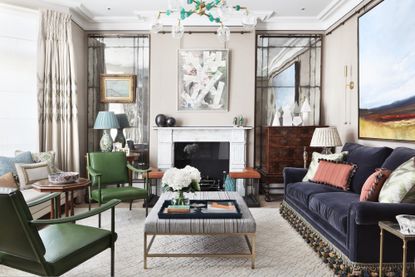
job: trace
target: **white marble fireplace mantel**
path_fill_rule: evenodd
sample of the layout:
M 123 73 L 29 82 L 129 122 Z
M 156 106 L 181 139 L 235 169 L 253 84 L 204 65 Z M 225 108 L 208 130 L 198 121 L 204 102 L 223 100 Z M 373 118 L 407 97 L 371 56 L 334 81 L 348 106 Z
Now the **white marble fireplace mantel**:
M 230 142 L 229 165 L 230 171 L 241 171 L 246 167 L 247 161 L 247 133 L 254 127 L 212 126 L 186 126 L 184 127 L 153 127 L 158 133 L 158 148 L 157 146 L 158 157 L 157 161 L 159 170 L 165 170 L 174 166 L 174 142 Z

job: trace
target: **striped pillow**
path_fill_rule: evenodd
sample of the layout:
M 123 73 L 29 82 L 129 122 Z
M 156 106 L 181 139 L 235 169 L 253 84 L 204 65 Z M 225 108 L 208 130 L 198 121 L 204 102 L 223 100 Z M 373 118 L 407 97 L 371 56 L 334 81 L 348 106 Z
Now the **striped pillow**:
M 356 170 L 357 166 L 354 164 L 343 162 L 338 162 L 325 160 L 321 159 L 318 166 L 316 173 L 312 181 L 313 182 L 319 183 L 336 187 L 346 191 L 349 190 L 351 180 Z

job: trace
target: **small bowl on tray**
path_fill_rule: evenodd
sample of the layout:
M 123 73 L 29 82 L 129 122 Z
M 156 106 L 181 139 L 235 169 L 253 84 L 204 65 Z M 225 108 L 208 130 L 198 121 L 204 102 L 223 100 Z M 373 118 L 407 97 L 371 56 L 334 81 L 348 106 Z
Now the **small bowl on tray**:
M 79 173 L 77 172 L 59 172 L 61 173 L 50 174 L 48 177 L 49 182 L 55 184 L 64 184 L 77 182 L 79 179 Z
M 397 215 L 396 218 L 400 227 L 400 229 L 401 233 L 406 234 L 414 234 L 415 236 L 415 215 L 403 214 L 399 215 Z

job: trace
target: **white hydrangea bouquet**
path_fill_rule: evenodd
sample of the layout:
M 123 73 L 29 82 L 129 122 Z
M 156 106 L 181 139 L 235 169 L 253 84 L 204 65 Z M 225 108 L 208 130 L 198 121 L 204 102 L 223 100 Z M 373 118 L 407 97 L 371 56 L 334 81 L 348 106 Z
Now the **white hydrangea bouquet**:
M 167 170 L 164 174 L 162 179 L 162 183 L 164 191 L 173 191 L 178 193 L 175 199 L 175 205 L 186 205 L 185 201 L 184 192 L 191 192 L 200 191 L 200 186 L 199 184 L 201 179 L 201 175 L 199 170 L 195 168 L 190 166 L 186 166 L 186 167 L 182 169 L 172 168 Z

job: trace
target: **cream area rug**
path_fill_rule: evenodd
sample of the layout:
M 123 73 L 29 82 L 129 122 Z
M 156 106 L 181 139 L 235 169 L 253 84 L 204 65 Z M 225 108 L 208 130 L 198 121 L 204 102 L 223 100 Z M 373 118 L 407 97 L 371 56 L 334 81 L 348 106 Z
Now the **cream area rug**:
M 257 250 L 256 269 L 251 269 L 249 259 L 222 258 L 148 258 L 148 270 L 143 270 L 143 232 L 145 213 L 145 209 L 134 209 L 130 211 L 125 208 L 116 208 L 116 222 L 115 226 L 118 237 L 116 244 L 115 269 L 116 276 L 161 276 L 165 277 L 208 276 L 235 276 L 239 277 L 250 276 L 270 277 L 279 276 L 333 276 L 332 271 L 321 261 L 317 255 L 285 220 L 280 217 L 278 209 L 264 208 L 253 208 L 251 211 L 257 223 Z M 222 252 L 248 250 L 243 238 L 234 237 L 208 238 L 196 236 L 190 237 L 180 236 L 169 237 L 161 236 L 156 238 L 151 250 L 159 252 L 167 251 L 179 253 L 183 251 L 188 252 L 213 252 L 220 248 Z M 106 250 L 63 275 L 76 277 L 85 276 L 109 276 L 110 270 L 110 250 Z M 30 276 L 30 274 L 16 270 L 0 265 L 0 276 Z M 110 212 L 104 212 L 103 217 L 103 228 L 110 229 Z M 88 225 L 97 226 L 97 216 L 77 222 Z M 83 212 L 79 208 L 77 212 Z

